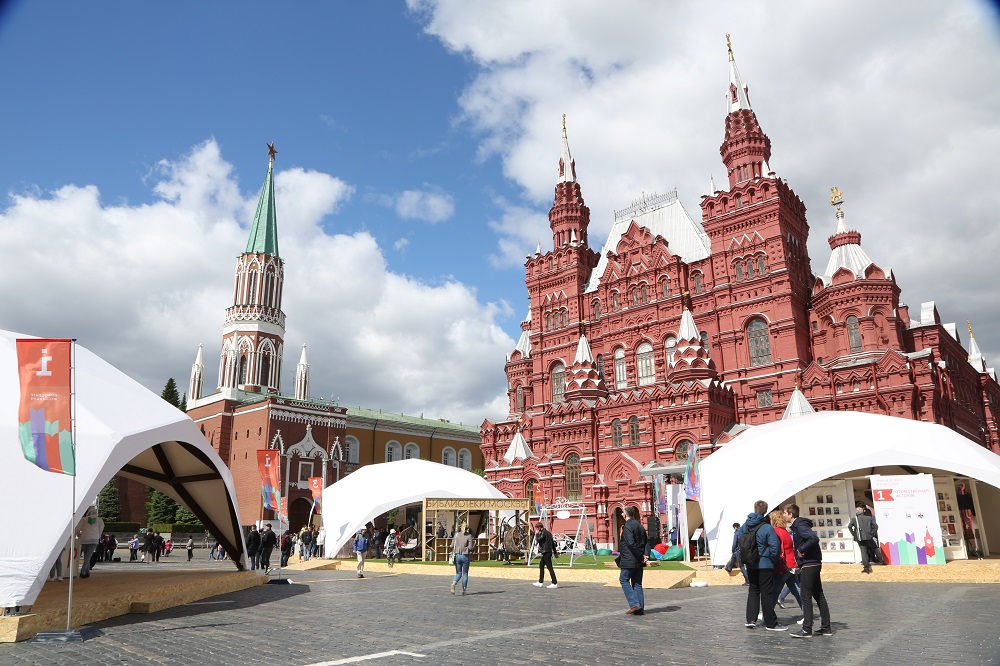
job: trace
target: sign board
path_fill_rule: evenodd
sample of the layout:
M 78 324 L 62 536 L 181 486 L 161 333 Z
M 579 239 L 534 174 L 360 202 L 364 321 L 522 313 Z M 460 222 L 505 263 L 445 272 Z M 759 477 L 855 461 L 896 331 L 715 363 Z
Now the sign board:
M 695 542 L 702 538 L 704 532 L 704 528 L 698 528 L 693 532 L 690 541 Z
M 881 550 L 888 564 L 945 564 L 945 554 L 939 524 L 938 507 L 933 479 L 931 474 L 910 475 L 872 475 L 870 479 Z

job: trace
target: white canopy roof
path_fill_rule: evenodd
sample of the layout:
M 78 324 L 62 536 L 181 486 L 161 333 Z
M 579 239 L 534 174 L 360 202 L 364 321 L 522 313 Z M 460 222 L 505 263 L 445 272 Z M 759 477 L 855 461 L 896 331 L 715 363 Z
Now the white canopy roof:
M 947 427 L 895 417 L 856 412 L 819 412 L 750 428 L 702 462 L 702 511 L 714 564 L 724 564 L 729 560 L 733 523 L 743 523 L 758 498 L 765 501 L 772 507 L 819 481 L 838 476 L 863 476 L 875 473 L 907 473 L 898 468 L 905 465 L 923 471 L 939 470 L 970 477 L 1000 489 L 1000 457 Z
M 72 497 L 72 477 L 40 469 L 24 458 L 18 439 L 17 407 L 20 395 L 15 339 L 33 337 L 0 330 L 0 437 L 7 444 L 0 447 L 0 468 L 7 497 L 17 504 L 0 513 L 0 580 L 0 607 L 33 604 L 57 555 L 68 540 L 71 508 L 74 528 L 100 491 L 116 473 L 154 487 L 190 508 L 213 533 L 240 568 L 245 564 L 245 549 L 230 472 L 192 420 L 184 414 L 80 345 L 76 346 L 75 373 L 76 471 L 76 498 Z
M 322 499 L 322 516 L 327 536 L 326 553 L 335 553 L 371 520 L 391 509 L 429 497 L 452 498 L 502 498 L 506 496 L 480 476 L 462 469 L 420 459 L 409 459 L 364 466 L 338 482 L 324 489 Z

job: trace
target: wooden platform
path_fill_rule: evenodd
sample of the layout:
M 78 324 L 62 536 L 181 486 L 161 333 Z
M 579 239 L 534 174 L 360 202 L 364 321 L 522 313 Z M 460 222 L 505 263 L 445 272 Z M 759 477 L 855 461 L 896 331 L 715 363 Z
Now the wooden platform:
M 1000 583 L 1000 558 L 988 558 L 983 560 L 954 560 L 942 565 L 909 565 L 873 566 L 871 575 L 862 573 L 862 564 L 848 564 L 824 563 L 822 569 L 822 578 L 824 582 L 864 581 L 908 583 L 946 583 L 991 584 Z M 696 568 L 694 580 L 707 582 L 711 585 L 742 585 L 744 579 L 738 569 L 731 575 L 720 569 L 704 569 Z
M 77 628 L 98 621 L 130 613 L 150 613 L 213 596 L 265 584 L 268 578 L 259 572 L 227 570 L 195 570 L 157 569 L 156 565 L 121 567 L 96 567 L 87 580 L 74 580 L 72 627 Z M 46 583 L 30 613 L 15 617 L 0 617 L 0 642 L 12 642 L 25 640 L 43 631 L 62 631 L 66 629 L 67 596 L 68 580 Z

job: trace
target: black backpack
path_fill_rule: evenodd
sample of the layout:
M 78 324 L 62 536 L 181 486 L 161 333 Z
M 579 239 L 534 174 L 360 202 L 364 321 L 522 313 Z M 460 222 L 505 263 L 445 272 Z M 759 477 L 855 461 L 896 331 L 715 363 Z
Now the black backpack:
M 741 562 L 746 565 L 756 565 L 760 559 L 760 554 L 756 538 L 758 530 L 766 523 L 762 521 L 755 526 L 747 530 L 740 537 L 738 541 L 738 545 Z

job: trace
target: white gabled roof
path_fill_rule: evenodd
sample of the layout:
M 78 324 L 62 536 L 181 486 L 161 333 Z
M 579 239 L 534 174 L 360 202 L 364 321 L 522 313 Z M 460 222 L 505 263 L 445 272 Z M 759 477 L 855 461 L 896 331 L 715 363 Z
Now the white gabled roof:
M 633 216 L 619 216 L 613 225 L 608 238 L 601 251 L 599 262 L 591 274 L 585 292 L 589 293 L 597 290 L 608 263 L 607 254 L 616 252 L 618 244 L 633 220 L 640 226 L 649 230 L 651 234 L 661 236 L 667 241 L 671 253 L 688 263 L 704 259 L 710 256 L 711 242 L 701 225 L 691 217 L 677 198 L 673 198 L 663 205 L 652 209 L 639 212 Z
M 794 391 L 784 412 L 782 418 L 784 420 L 801 416 L 808 414 L 815 413 L 815 409 L 811 405 L 800 389 L 796 388 Z
M 513 438 L 503 458 L 510 466 L 515 460 L 522 459 L 536 458 L 521 433 L 517 432 Z

